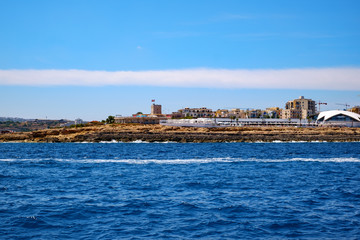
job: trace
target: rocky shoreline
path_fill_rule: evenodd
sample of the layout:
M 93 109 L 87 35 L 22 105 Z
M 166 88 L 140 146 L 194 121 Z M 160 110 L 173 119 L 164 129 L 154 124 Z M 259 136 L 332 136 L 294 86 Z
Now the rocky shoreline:
M 260 142 L 266 142 L 281 141 L 285 142 L 298 141 L 304 141 L 308 142 L 315 141 L 340 142 L 360 141 L 360 128 L 306 128 L 284 127 L 239 127 L 217 128 L 197 128 L 175 127 L 156 125 L 118 124 L 111 124 L 109 125 L 84 127 L 78 128 L 62 128 L 42 130 L 31 132 L 26 132 L 6 134 L 0 135 L 0 142 L 91 142 L 112 141 L 131 142 L 135 141 L 158 142 Z

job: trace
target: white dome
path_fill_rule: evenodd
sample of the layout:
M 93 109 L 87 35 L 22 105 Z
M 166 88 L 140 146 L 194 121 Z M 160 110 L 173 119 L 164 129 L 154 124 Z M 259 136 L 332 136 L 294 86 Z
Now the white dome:
M 356 121 L 360 122 L 360 115 L 356 113 L 347 111 L 335 110 L 330 110 L 332 111 L 327 111 L 321 112 L 318 116 L 317 121 L 326 121 L 335 116 L 339 115 L 343 115 L 347 116 Z

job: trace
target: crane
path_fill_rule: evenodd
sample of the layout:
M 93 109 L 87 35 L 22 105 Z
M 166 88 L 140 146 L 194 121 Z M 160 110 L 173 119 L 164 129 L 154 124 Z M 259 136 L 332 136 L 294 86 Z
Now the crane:
M 345 109 L 343 110 L 345 110 L 349 107 L 351 106 L 346 103 L 344 104 L 338 103 L 335 105 L 340 105 L 345 106 Z
M 320 111 L 320 105 L 327 105 L 327 103 L 323 102 L 321 102 L 320 99 L 318 103 L 317 102 L 319 109 L 319 113 Z

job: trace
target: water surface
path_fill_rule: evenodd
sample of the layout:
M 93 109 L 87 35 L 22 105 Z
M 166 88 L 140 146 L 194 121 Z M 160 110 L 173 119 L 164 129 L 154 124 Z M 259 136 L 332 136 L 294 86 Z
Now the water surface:
M 193 239 L 360 239 L 360 143 L 134 143 L 0 143 L 0 235 L 2 239 Z

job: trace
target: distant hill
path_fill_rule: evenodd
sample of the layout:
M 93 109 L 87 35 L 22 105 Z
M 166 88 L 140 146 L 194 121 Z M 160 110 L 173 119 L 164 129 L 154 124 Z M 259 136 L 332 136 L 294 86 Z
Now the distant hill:
M 59 120 L 50 120 L 28 119 L 17 118 L 7 117 L 0 117 L 0 131 L 7 131 L 22 132 L 26 132 L 40 130 L 52 128 L 61 127 L 67 124 L 70 124 L 74 122 L 72 121 L 63 119 Z
M 34 119 L 26 119 L 14 117 L 0 117 L 0 122 L 12 121 L 15 122 L 21 122 L 30 121 Z

